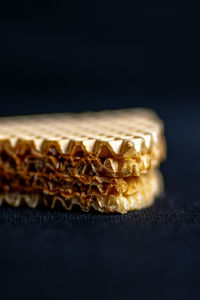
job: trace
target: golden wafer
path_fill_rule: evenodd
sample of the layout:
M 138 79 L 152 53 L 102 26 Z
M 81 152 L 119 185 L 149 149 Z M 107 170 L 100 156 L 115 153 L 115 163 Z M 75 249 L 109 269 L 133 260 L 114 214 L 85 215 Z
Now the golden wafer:
M 131 210 L 148 206 L 161 189 L 161 177 L 156 170 L 166 155 L 166 148 L 163 123 L 154 112 L 148 109 L 129 109 L 125 110 L 80 113 L 76 114 L 61 114 L 8 117 L 0 118 L 0 193 L 5 201 L 16 206 L 24 201 L 28 205 L 33 207 L 42 202 L 48 206 L 53 207 L 58 198 L 65 208 L 71 207 L 75 203 L 80 205 L 83 210 L 88 210 L 92 207 L 103 212 L 119 212 L 124 213 Z

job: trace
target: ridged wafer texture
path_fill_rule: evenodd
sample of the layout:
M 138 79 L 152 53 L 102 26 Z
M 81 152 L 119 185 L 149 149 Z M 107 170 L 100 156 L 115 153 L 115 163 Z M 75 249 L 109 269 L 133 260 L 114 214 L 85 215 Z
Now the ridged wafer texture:
M 23 204 L 25 204 L 32 208 L 34 208 L 41 204 L 51 208 L 55 208 L 56 204 L 59 203 L 67 210 L 71 210 L 75 204 L 80 206 L 83 211 L 88 211 L 92 208 L 101 212 L 112 212 L 125 213 L 132 210 L 144 208 L 149 206 L 154 203 L 155 198 L 162 192 L 163 188 L 163 184 L 162 177 L 157 170 L 152 176 L 148 178 L 140 189 L 140 190 L 130 195 L 117 195 L 119 196 L 112 195 L 108 196 L 96 195 L 89 195 L 85 197 L 76 194 L 69 196 L 58 194 L 44 193 L 38 192 L 33 193 L 13 192 L 2 193 L 0 196 L 0 205 L 4 202 L 10 205 L 17 207 Z
M 50 174 L 61 174 L 72 177 L 89 176 L 97 176 L 120 177 L 138 176 L 147 173 L 149 169 L 154 168 L 159 165 L 162 160 L 163 151 L 163 147 L 161 144 L 157 152 L 149 153 L 138 156 L 134 158 L 126 158 L 118 160 L 113 158 L 104 158 L 104 159 L 88 157 L 84 157 L 74 158 L 67 155 L 57 154 L 56 155 L 39 153 L 32 149 L 30 143 L 20 142 L 13 148 L 10 143 L 5 141 L 0 144 L 0 171 L 9 172 L 21 172 L 26 174 L 30 172 Z
M 0 119 L 0 168 L 9 171 L 13 171 L 27 172 L 31 171 L 57 174 L 61 173 L 70 176 L 77 177 L 85 175 L 96 176 L 122 177 L 135 176 L 146 173 L 150 169 L 159 166 L 160 162 L 165 158 L 166 149 L 162 123 L 151 111 L 141 110 L 129 110 L 127 111 L 119 111 L 95 113 L 86 113 L 71 115 L 67 114 L 63 115 L 55 115 L 20 117 L 4 118 Z M 126 116 L 127 124 L 123 126 L 123 130 L 119 131 L 118 125 Z M 96 125 L 98 128 L 98 136 L 94 129 Z M 136 144 L 144 146 L 134 148 Z M 112 120 L 111 124 L 108 117 Z M 118 148 L 114 147 L 118 144 Z M 85 136 L 83 135 L 86 130 Z
M 25 175 L 22 173 L 6 173 L 0 172 L 0 191 L 5 192 L 13 191 L 34 192 L 34 191 L 39 192 L 52 193 L 56 194 L 58 193 L 66 196 L 75 194 L 81 196 L 86 197 L 89 195 L 100 195 L 104 196 L 115 195 L 131 195 L 139 190 L 144 188 L 146 182 L 150 181 L 151 179 L 155 177 L 155 170 L 152 170 L 147 173 L 149 174 L 142 175 L 138 177 L 119 178 L 97 177 L 85 176 L 77 178 L 51 175 L 30 173 Z
M 34 149 L 41 153 L 48 153 L 55 154 L 55 150 L 62 154 L 67 154 L 72 157 L 78 157 L 86 155 L 101 158 L 109 157 L 117 159 L 128 158 L 132 158 L 143 154 L 150 153 L 159 148 L 164 139 L 162 122 L 153 111 L 146 109 L 130 109 L 126 110 L 107 111 L 97 112 L 89 112 L 77 114 L 62 114 L 42 115 L 0 118 L 0 140 L 5 142 L 7 139 L 14 148 L 19 140 L 30 141 Z

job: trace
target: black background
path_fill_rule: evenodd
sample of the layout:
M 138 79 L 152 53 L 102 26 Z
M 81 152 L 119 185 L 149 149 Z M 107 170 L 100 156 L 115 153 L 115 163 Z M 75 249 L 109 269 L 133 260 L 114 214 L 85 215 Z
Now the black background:
M 65 1 L 33 2 L 7 1 L 0 10 L 0 115 L 7 115 L 92 110 L 140 106 L 146 106 L 155 109 L 165 122 L 168 145 L 168 160 L 161 166 L 165 177 L 166 193 L 152 208 L 123 215 L 107 215 L 96 213 L 84 214 L 77 210 L 69 213 L 59 211 L 53 212 L 43 209 L 33 210 L 26 208 L 13 209 L 6 206 L 0 208 L 0 299 L 188 299 L 199 299 L 200 237 L 199 162 L 200 145 L 199 138 L 200 134 L 199 105 L 200 94 L 199 85 L 200 54 L 199 40 L 200 32 L 199 7 L 191 2 L 176 1 Z

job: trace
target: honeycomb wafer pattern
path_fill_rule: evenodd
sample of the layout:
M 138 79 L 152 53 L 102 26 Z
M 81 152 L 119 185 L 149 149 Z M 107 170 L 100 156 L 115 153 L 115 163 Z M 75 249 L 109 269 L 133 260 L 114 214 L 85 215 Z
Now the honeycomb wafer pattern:
M 163 125 L 159 118 L 150 110 L 134 109 L 129 110 L 109 111 L 96 113 L 68 114 L 42 115 L 18 117 L 1 118 L 0 123 L 0 140 L 8 139 L 14 147 L 19 139 L 33 141 L 37 150 L 42 152 L 51 141 L 55 143 L 62 153 L 73 154 L 79 145 L 88 154 L 92 154 L 97 157 L 106 156 L 113 156 L 117 158 L 131 157 L 143 154 L 148 152 L 155 146 L 159 146 L 163 130 Z

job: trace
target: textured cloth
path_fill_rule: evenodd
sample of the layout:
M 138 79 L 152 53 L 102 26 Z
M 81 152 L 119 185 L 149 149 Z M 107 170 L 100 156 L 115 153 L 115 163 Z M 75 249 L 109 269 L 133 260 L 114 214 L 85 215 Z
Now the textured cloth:
M 1 267 L 1 295 L 6 295 L 10 299 L 16 298 L 41 299 L 45 296 L 49 299 L 66 299 L 66 295 L 80 299 L 84 294 L 86 299 L 104 299 L 194 299 L 198 289 L 200 259 L 199 255 L 200 245 L 199 231 L 200 217 L 199 208 L 186 204 L 196 198 L 173 190 L 167 192 L 167 197 L 157 201 L 153 207 L 144 211 L 132 212 L 125 216 L 117 215 L 86 214 L 79 212 L 49 212 L 44 210 L 16 209 L 6 207 L 1 209 L 0 227 L 1 249 L 0 263 Z

